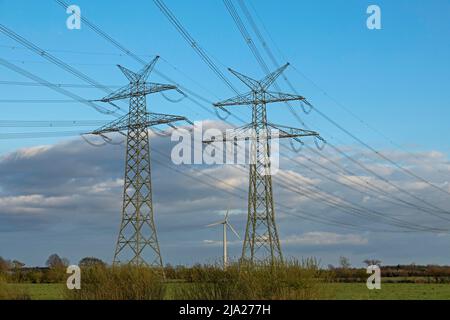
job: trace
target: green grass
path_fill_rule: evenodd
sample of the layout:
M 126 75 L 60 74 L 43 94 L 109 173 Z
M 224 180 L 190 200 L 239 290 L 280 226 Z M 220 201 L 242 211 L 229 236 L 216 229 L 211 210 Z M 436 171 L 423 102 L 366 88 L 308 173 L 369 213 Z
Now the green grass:
M 368 290 L 365 283 L 328 283 L 323 285 L 328 298 L 342 300 L 384 300 L 433 299 L 446 300 L 450 299 L 450 284 L 436 284 L 388 283 L 382 284 L 381 290 Z M 10 284 L 9 286 L 24 290 L 29 293 L 33 300 L 56 300 L 63 299 L 63 295 L 64 285 L 60 284 Z M 189 285 L 176 282 L 168 284 L 166 299 L 171 299 L 171 296 L 176 286 L 182 286 Z
M 127 266 L 117 266 L 113 268 L 102 265 L 97 265 L 82 269 L 82 281 L 80 290 L 64 290 L 64 298 L 72 300 L 157 300 L 164 299 L 166 286 L 163 279 L 162 273 L 156 269 L 147 267 L 126 265 Z
M 21 283 L 19 284 L 7 284 L 12 288 L 17 289 L 25 292 L 29 294 L 32 300 L 58 300 L 63 299 L 63 293 L 64 285 L 60 284 L 35 284 Z
M 368 290 L 365 283 L 328 283 L 326 285 L 330 293 L 334 293 L 334 299 L 345 300 L 423 300 L 427 299 L 448 300 L 450 299 L 450 284 L 425 284 L 403 283 L 382 283 L 380 290 Z

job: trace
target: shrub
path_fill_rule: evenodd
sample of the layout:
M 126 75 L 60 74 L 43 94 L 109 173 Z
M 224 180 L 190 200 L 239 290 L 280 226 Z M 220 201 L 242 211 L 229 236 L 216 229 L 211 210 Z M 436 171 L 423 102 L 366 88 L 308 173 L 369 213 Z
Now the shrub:
M 23 288 L 19 287 L 15 285 L 8 284 L 4 278 L 0 276 L 0 300 L 30 300 L 31 298 L 30 294 Z
M 235 299 L 258 300 L 295 299 L 295 300 L 314 299 L 323 298 L 321 273 L 314 259 L 308 259 L 301 262 L 294 260 L 284 263 L 277 263 L 273 264 L 267 263 L 232 265 L 225 271 L 217 266 L 195 267 L 195 280 L 175 287 L 175 295 L 176 299 L 231 300 Z
M 96 265 L 87 267 L 81 269 L 81 290 L 71 290 L 65 289 L 65 296 L 67 299 L 86 300 L 140 300 L 163 299 L 165 293 L 165 289 L 162 275 L 156 270 L 146 267 L 122 266 L 112 267 L 108 267 L 101 265 Z

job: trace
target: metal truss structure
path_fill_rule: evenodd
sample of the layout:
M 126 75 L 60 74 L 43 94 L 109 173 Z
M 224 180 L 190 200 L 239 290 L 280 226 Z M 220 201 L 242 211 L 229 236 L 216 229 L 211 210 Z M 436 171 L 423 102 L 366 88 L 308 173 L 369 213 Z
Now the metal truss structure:
M 140 71 L 136 73 L 122 66 L 118 66 L 130 82 L 125 86 L 110 94 L 99 101 L 108 103 L 116 100 L 129 99 L 129 113 L 92 132 L 92 134 L 103 136 L 108 133 L 119 132 L 126 136 L 126 155 L 123 198 L 122 219 L 114 256 L 113 265 L 127 263 L 139 266 L 144 265 L 158 267 L 162 267 L 163 265 L 154 218 L 152 195 L 151 168 L 151 161 L 148 128 L 154 126 L 165 124 L 170 125 L 177 121 L 188 121 L 185 117 L 172 115 L 148 112 L 146 105 L 146 95 L 169 90 L 177 90 L 176 86 L 156 83 L 146 82 L 159 57 L 156 57 Z
M 252 105 L 252 122 L 234 131 L 234 133 L 224 135 L 213 141 L 233 141 L 249 138 L 242 136 L 243 129 L 251 129 L 253 133 L 251 140 L 248 204 L 248 215 L 246 229 L 241 258 L 241 262 L 248 261 L 252 263 L 256 261 L 265 261 L 269 259 L 272 264 L 276 261 L 283 261 L 281 246 L 275 220 L 275 215 L 272 184 L 270 155 L 271 155 L 269 140 L 276 138 L 292 138 L 301 142 L 300 137 L 313 136 L 320 139 L 319 133 L 312 131 L 272 124 L 267 121 L 266 104 L 287 101 L 301 101 L 308 104 L 304 97 L 290 94 L 269 91 L 268 89 L 289 65 L 287 64 L 258 81 L 233 70 L 228 69 L 249 88 L 249 92 L 214 104 L 215 107 L 223 108 L 231 106 Z M 210 144 L 213 140 L 203 141 Z

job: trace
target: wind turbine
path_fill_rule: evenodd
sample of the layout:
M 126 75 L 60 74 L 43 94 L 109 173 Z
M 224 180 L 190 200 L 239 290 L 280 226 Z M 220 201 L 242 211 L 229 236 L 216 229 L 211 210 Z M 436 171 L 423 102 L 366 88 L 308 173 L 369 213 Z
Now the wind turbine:
M 210 227 L 218 225 L 223 225 L 223 265 L 224 271 L 227 267 L 227 262 L 228 264 L 227 255 L 227 227 L 229 227 L 231 231 L 235 234 L 238 239 L 240 239 L 239 235 L 228 221 L 229 210 L 228 212 L 228 209 L 224 219 L 224 220 L 214 223 L 208 225 L 205 227 Z

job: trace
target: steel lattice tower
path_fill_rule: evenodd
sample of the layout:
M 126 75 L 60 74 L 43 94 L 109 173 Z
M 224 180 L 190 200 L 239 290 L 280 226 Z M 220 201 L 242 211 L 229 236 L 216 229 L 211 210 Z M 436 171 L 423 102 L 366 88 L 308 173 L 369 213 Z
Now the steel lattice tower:
M 158 267 L 163 266 L 154 219 L 152 195 L 150 153 L 148 127 L 163 124 L 169 124 L 176 121 L 188 121 L 185 117 L 147 112 L 146 103 L 146 95 L 176 88 L 175 86 L 156 83 L 150 83 L 146 81 L 159 57 L 157 57 L 137 73 L 120 66 L 118 66 L 131 83 L 98 101 L 107 102 L 124 99 L 129 99 L 129 112 L 124 116 L 92 132 L 94 134 L 103 136 L 105 133 L 118 132 L 126 136 L 126 155 L 122 215 L 122 219 L 113 262 L 114 266 L 123 262 L 122 258 L 132 265 L 146 265 Z M 127 131 L 126 135 L 123 131 Z
M 253 138 L 251 138 L 248 204 L 248 217 L 241 258 L 242 262 L 248 261 L 252 262 L 270 259 L 272 263 L 276 261 L 283 261 L 283 258 L 275 218 L 270 157 L 271 153 L 269 139 L 276 138 L 289 138 L 293 138 L 302 143 L 299 137 L 310 136 L 320 137 L 316 132 L 272 124 L 267 121 L 266 105 L 270 103 L 289 101 L 302 101 L 308 104 L 305 98 L 301 96 L 269 91 L 267 90 L 289 65 L 287 64 L 258 81 L 230 69 L 232 73 L 251 89 L 251 92 L 213 104 L 217 107 L 252 105 L 252 122 L 237 129 L 232 133 L 222 137 L 222 141 L 234 141 L 244 139 L 241 134 L 244 129 L 251 129 Z M 203 141 L 208 144 L 217 140 Z

